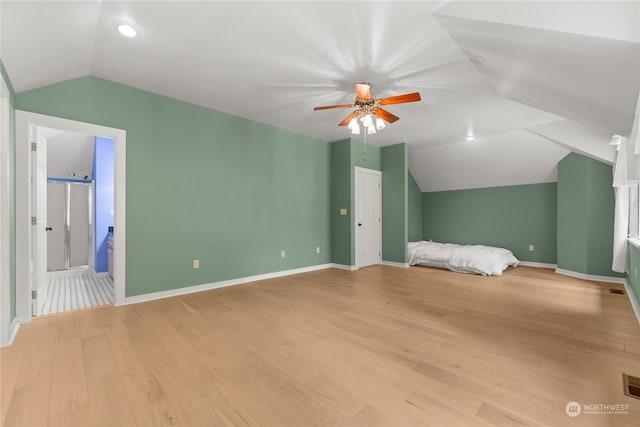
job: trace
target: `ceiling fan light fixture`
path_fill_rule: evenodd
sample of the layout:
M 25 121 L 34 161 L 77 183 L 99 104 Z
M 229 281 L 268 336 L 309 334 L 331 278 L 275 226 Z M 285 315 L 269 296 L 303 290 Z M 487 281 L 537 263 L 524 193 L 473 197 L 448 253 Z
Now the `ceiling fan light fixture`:
M 362 119 L 363 125 L 368 128 L 373 127 L 373 122 L 370 114 L 366 114 Z
M 314 111 L 341 108 L 351 108 L 356 107 L 356 110 L 340 122 L 338 126 L 348 126 L 354 135 L 360 133 L 358 117 L 369 135 L 377 131 L 385 128 L 387 123 L 393 123 L 400 119 L 390 112 L 380 107 L 383 105 L 392 105 L 420 101 L 421 97 L 419 92 L 410 93 L 382 98 L 378 98 L 372 95 L 370 91 L 372 85 L 368 82 L 364 83 L 354 83 L 356 94 L 354 101 L 350 104 L 344 104 L 313 107 Z

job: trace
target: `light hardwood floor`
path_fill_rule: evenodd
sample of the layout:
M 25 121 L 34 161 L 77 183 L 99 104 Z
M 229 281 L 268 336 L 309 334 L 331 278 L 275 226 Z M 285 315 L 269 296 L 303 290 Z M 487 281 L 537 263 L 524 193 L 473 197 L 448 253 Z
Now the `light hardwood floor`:
M 608 288 L 623 286 L 587 282 L 529 266 L 510 269 L 501 277 L 482 277 L 420 267 L 406 269 L 377 266 L 354 272 L 331 269 L 117 308 L 107 306 L 39 318 L 21 328 L 13 346 L 1 351 L 2 385 L 2 420 L 6 426 L 47 425 L 240 425 L 306 426 L 310 425 L 411 426 L 539 426 L 640 426 L 640 401 L 622 395 L 622 372 L 640 376 L 640 329 L 626 295 L 609 294 Z M 582 414 L 572 419 L 564 413 L 568 401 L 593 404 L 629 404 L 628 413 L 616 415 Z

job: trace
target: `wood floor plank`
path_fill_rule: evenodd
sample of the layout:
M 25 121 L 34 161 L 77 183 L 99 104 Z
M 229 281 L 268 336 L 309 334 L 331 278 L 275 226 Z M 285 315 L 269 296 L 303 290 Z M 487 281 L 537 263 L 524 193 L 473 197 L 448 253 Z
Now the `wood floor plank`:
M 609 426 L 632 427 L 640 425 L 640 401 L 622 395 L 622 372 L 640 377 L 640 326 L 625 295 L 609 294 L 609 288 L 623 289 L 619 284 L 595 283 L 555 274 L 552 270 L 526 267 L 509 268 L 502 277 L 484 277 L 418 267 L 405 269 L 375 265 L 354 272 L 330 269 L 121 307 L 106 306 L 38 318 L 20 328 L 14 346 L 0 350 L 3 425 L 78 425 L 149 426 L 154 425 L 279 426 Z M 571 419 L 564 410 L 569 401 L 628 405 L 628 410 L 618 415 L 583 414 Z
M 56 342 L 53 358 L 52 379 L 51 385 L 52 391 L 51 398 L 49 404 L 49 417 L 54 418 L 61 417 L 76 411 L 82 408 L 88 407 L 89 403 L 88 389 L 86 382 L 86 373 L 84 367 L 84 357 L 82 349 L 82 341 L 78 338 L 73 338 Z
M 126 393 L 119 376 L 116 372 L 104 373 L 106 374 L 88 376 L 87 381 L 90 399 L 90 409 L 92 421 L 92 425 L 104 425 L 119 426 L 136 425 L 135 420 L 128 401 Z
M 12 426 L 45 426 L 48 424 L 49 416 L 48 412 L 50 397 L 51 378 L 49 377 L 28 384 L 16 389 L 13 393 L 11 401 L 6 414 L 5 420 L 3 425 L 7 427 Z
M 84 427 L 89 426 L 93 424 L 90 407 L 86 407 L 80 408 L 75 410 L 56 417 L 51 417 L 49 420 L 49 426 L 54 427 Z
M 15 384 L 16 389 L 35 382 L 45 382 L 50 381 L 52 371 L 53 359 L 51 356 L 53 355 L 57 336 L 55 327 L 49 326 L 34 330 L 30 337 L 29 342 L 19 366 L 18 373 Z
M 486 402 L 484 402 L 477 412 L 477 417 L 488 422 L 492 425 L 502 427 L 520 426 L 525 427 L 539 427 L 539 424 L 530 420 L 514 414 L 507 410 L 495 406 Z
M 142 358 L 137 350 L 135 343 L 127 336 L 121 336 L 109 341 L 110 348 L 119 372 L 121 381 L 126 393 L 128 401 L 138 425 L 184 425 L 187 421 L 187 416 L 178 404 L 171 405 L 157 379 Z

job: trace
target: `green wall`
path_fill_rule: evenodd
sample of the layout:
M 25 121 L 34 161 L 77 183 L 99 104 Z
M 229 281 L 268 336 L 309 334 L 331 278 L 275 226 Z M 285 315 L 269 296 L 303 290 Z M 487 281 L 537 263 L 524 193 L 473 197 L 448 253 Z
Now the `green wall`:
M 126 226 L 127 250 L 126 295 L 131 296 L 235 278 L 326 263 L 330 262 L 330 144 L 313 138 L 93 77 L 84 77 L 18 94 L 15 101 L 18 109 L 118 128 L 127 130 L 127 205 Z M 194 270 L 191 263 L 194 258 L 200 258 L 200 269 Z M 282 249 L 286 250 L 286 258 L 279 257 Z M 322 253 L 316 254 L 316 246 L 320 246 Z
M 588 158 L 583 156 L 570 154 L 561 160 L 558 165 L 558 204 L 557 219 L 558 225 L 557 246 L 558 250 L 557 259 L 558 268 L 579 272 L 586 274 L 587 269 L 588 225 L 588 217 L 586 213 L 588 208 L 588 198 L 587 191 L 588 187 L 587 168 Z
M 558 163 L 558 195 L 557 226 L 558 230 L 557 243 L 558 253 L 557 260 L 558 268 L 584 274 L 615 277 L 624 276 L 611 270 L 613 247 L 614 195 L 612 184 L 612 167 L 590 158 L 574 153 L 570 153 Z
M 368 144 L 366 145 L 361 141 L 350 139 L 351 164 L 352 168 L 352 176 L 355 181 L 355 167 L 361 167 L 381 171 L 381 151 L 380 147 L 375 146 Z M 352 183 L 352 188 L 355 188 L 354 183 Z
M 556 264 L 556 183 L 536 184 L 435 192 L 426 192 L 422 194 L 423 226 L 423 239 L 441 242 L 465 244 L 480 244 L 508 248 L 521 261 L 548 263 Z M 527 249 L 530 244 L 536 245 L 532 253 Z
M 352 266 L 351 245 L 351 232 L 352 222 L 351 200 L 352 196 L 351 187 L 351 139 L 340 141 L 332 143 L 330 147 L 331 157 L 331 179 L 330 202 L 331 246 L 331 260 L 333 263 Z M 341 208 L 347 209 L 347 215 L 340 215 L 339 213 Z
M 408 228 L 408 241 L 418 241 L 422 239 L 422 193 L 411 173 L 408 171 Z
M 629 272 L 627 276 L 627 280 L 632 290 L 635 295 L 636 301 L 640 303 L 640 277 L 639 273 L 640 267 L 640 250 L 633 244 L 629 243 Z
M 382 161 L 382 259 L 386 261 L 406 263 L 408 259 L 407 248 L 408 224 L 408 166 L 407 147 L 405 143 L 383 147 L 381 155 Z
M 363 142 L 348 138 L 331 144 L 331 200 L 330 204 L 331 232 L 331 259 L 333 263 L 350 266 L 355 265 L 355 226 L 353 218 L 355 203 L 354 193 L 355 189 L 355 166 L 376 170 L 381 170 L 381 151 L 379 147 L 366 144 L 366 150 Z M 340 215 L 340 208 L 347 208 L 347 215 Z
M 10 79 L 0 58 L 0 71 L 8 87 L 10 94 L 10 127 L 9 131 L 10 135 L 10 168 L 9 172 L 10 198 L 10 287 L 10 317 L 13 321 L 16 311 L 15 306 L 16 300 L 15 296 L 16 284 L 15 253 L 15 162 L 15 93 Z

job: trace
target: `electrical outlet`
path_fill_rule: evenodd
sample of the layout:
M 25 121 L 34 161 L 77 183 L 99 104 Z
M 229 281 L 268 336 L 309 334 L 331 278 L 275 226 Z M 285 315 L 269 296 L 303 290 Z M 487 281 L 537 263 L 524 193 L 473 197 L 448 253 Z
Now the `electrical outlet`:
M 199 259 L 194 259 L 193 262 L 193 268 L 195 269 L 199 269 Z
M 528 250 L 532 252 L 535 250 L 535 245 L 531 244 L 528 246 Z
M 316 253 L 319 254 L 320 252 L 320 247 L 318 247 L 320 246 L 316 247 Z
M 285 258 L 286 257 L 286 253 L 284 249 L 282 250 L 281 251 L 281 258 Z

